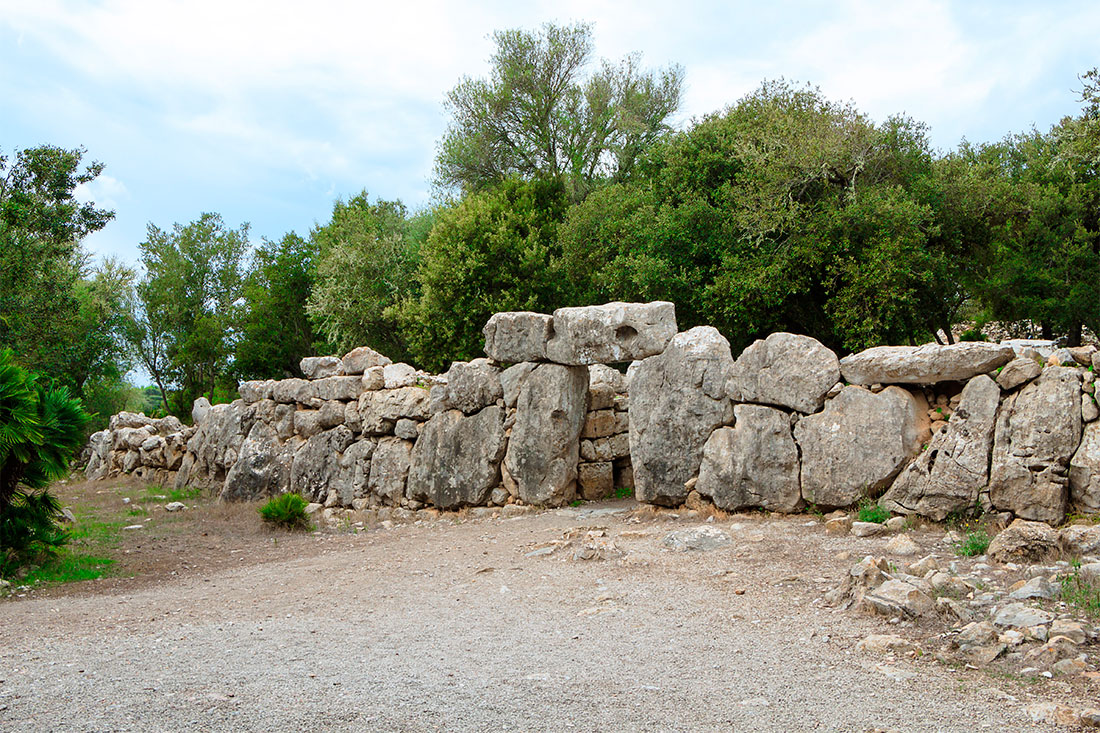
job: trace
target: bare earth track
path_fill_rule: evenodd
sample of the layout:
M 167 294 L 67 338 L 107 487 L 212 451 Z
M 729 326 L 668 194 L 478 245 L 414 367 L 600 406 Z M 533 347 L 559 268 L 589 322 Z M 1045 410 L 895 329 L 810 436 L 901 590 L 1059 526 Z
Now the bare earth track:
M 277 535 L 260 530 L 252 508 L 233 510 L 202 503 L 185 520 L 153 515 L 150 525 L 179 521 L 179 529 L 126 541 L 149 544 L 132 552 L 134 578 L 79 583 L 0 602 L 0 731 L 562 731 L 868 731 L 1050 730 L 1023 717 L 1025 703 L 1048 699 L 1084 704 L 1097 688 L 1052 681 L 1039 686 L 940 664 L 929 654 L 913 660 L 856 653 L 855 644 L 868 634 L 892 632 L 927 639 L 930 629 L 889 627 L 883 619 L 822 607 L 821 598 L 860 556 L 882 552 L 883 538 L 830 537 L 809 517 L 732 516 L 713 523 L 733 536 L 733 544 L 708 552 L 675 552 L 660 544 L 667 531 L 698 525 L 699 520 L 631 515 L 632 502 L 593 505 L 508 519 L 455 518 L 351 534 Z M 601 527 L 625 556 L 606 560 L 575 561 L 570 550 L 530 555 L 576 527 Z M 934 547 L 944 532 L 933 528 L 912 533 L 921 546 Z

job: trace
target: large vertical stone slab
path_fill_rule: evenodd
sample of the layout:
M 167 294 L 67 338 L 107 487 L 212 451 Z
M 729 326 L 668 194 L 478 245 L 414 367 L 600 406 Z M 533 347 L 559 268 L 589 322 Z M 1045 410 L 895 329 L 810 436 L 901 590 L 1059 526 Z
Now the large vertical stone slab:
M 974 505 L 988 483 L 990 454 L 1001 391 L 999 386 L 987 376 L 981 375 L 970 380 L 962 391 L 959 403 L 946 428 L 935 435 L 925 450 L 905 468 L 881 500 L 881 507 L 900 514 L 916 513 L 942 522 L 951 512 L 960 512 Z
M 408 477 L 407 497 L 432 504 L 440 509 L 450 510 L 464 506 L 485 504 L 493 488 L 499 485 L 500 465 L 505 449 L 504 426 L 504 410 L 494 404 L 468 417 L 456 409 L 445 410 L 432 416 L 425 425 L 413 449 Z
M 410 472 L 413 448 L 412 442 L 395 437 L 385 437 L 379 440 L 371 458 L 367 488 L 369 492 L 392 505 L 397 505 L 405 495 L 407 478 Z
M 733 364 L 728 341 L 713 327 L 701 326 L 676 335 L 660 355 L 644 359 L 631 373 L 629 402 L 630 448 L 637 500 L 644 502 L 672 506 L 682 503 L 689 491 L 683 484 L 698 474 L 705 444 L 713 431 L 733 419 L 733 409 L 724 389 Z
M 821 409 L 827 393 L 840 379 L 840 367 L 837 355 L 814 338 L 788 333 L 774 333 L 762 340 L 758 340 L 744 350 L 735 362 L 726 388 L 730 398 L 736 402 L 751 402 L 786 407 L 804 413 L 812 413 Z
M 1084 427 L 1081 443 L 1070 462 L 1069 473 L 1071 500 L 1074 506 L 1082 511 L 1090 513 L 1100 513 L 1100 422 L 1092 422 Z
M 802 505 L 800 486 L 798 449 L 792 436 L 788 414 L 773 408 L 756 405 L 736 405 L 734 427 L 720 427 L 712 433 L 705 445 L 696 491 L 711 498 L 716 506 L 729 512 L 748 507 L 759 507 L 773 511 L 794 512 Z
M 289 489 L 292 458 L 293 454 L 285 450 L 272 426 L 262 422 L 256 422 L 241 446 L 238 459 L 229 470 L 219 496 L 224 501 L 248 501 L 284 492 Z
M 504 461 L 504 480 L 510 491 L 527 503 L 541 505 L 558 505 L 572 500 L 576 493 L 577 467 L 579 455 L 579 440 L 586 414 L 586 402 L 588 386 L 588 368 L 543 363 L 530 372 L 520 385 L 514 424 Z
M 345 426 L 341 425 L 310 437 L 295 453 L 291 465 L 290 489 L 311 501 L 325 501 L 330 485 L 339 474 L 341 453 L 354 441 L 353 433 Z
M 1053 523 L 1061 522 L 1065 515 L 1069 492 L 1068 466 L 1081 441 L 1082 426 L 1080 405 L 1081 381 L 1077 369 L 1072 367 L 1047 367 L 1038 378 L 1007 398 L 1001 406 L 997 422 L 991 466 L 989 500 L 995 509 L 1010 511 L 1024 519 Z
M 553 317 L 553 334 L 546 346 L 546 359 L 557 363 L 569 365 L 589 365 L 601 363 L 627 362 L 660 354 L 677 332 L 674 303 L 656 301 L 649 303 L 626 303 L 614 302 L 597 306 L 561 308 L 555 311 Z
M 877 394 L 859 387 L 849 386 L 825 404 L 824 411 L 801 419 L 795 426 L 795 437 L 802 454 L 801 478 L 802 494 L 805 501 L 823 508 L 849 506 L 865 496 L 877 496 L 920 451 L 921 430 L 926 404 L 905 389 L 891 386 Z

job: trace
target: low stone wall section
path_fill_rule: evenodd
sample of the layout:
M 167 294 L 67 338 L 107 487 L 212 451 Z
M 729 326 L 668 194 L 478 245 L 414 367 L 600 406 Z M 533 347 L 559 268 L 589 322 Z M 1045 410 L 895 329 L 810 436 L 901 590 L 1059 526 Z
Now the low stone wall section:
M 845 507 L 871 499 L 897 514 L 917 514 L 938 520 L 976 507 L 1030 520 L 1060 522 L 1069 511 L 1100 513 L 1100 425 L 1094 387 L 1099 353 L 1090 347 L 1054 350 L 1044 357 L 1025 342 L 879 347 L 841 358 L 811 337 L 779 332 L 752 344 L 734 359 L 727 341 L 716 329 L 701 326 L 678 334 L 672 303 L 610 304 L 543 313 L 496 313 L 485 326 L 487 358 L 455 363 L 442 375 L 426 374 L 362 346 L 343 356 L 310 357 L 300 364 L 307 378 L 241 383 L 240 400 L 224 405 L 195 404 L 195 426 L 121 412 L 107 429 L 92 436 L 87 475 L 95 479 L 129 472 L 162 482 L 209 487 L 230 501 L 294 491 L 330 509 L 457 509 L 465 506 L 552 505 L 603 498 L 630 487 L 639 501 L 670 506 L 707 500 L 727 511 L 755 508 L 784 512 Z

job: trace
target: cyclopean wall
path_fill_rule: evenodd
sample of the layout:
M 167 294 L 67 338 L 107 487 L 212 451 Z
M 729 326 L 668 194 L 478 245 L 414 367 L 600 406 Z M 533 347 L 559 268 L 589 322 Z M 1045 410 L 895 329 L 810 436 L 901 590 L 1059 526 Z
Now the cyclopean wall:
M 974 507 L 1050 522 L 1062 521 L 1067 511 L 1100 512 L 1100 427 L 1094 395 L 1097 352 L 1088 348 L 1059 350 L 1044 357 L 1022 344 L 971 343 L 875 348 L 841 359 L 813 338 L 781 332 L 752 344 L 734 360 L 727 340 L 709 326 L 678 333 L 671 302 L 563 308 L 551 315 L 523 312 L 495 314 L 484 327 L 487 358 L 454 363 L 445 375 L 428 375 L 362 347 L 342 357 L 304 358 L 301 368 L 308 378 L 241 383 L 241 399 L 226 405 L 196 404 L 194 428 L 123 412 L 91 440 L 90 478 L 133 473 L 157 480 L 211 488 L 226 500 L 250 499 L 292 490 L 330 508 L 501 506 L 507 504 L 560 505 L 576 498 L 597 499 L 632 485 L 639 501 L 672 506 L 705 498 L 726 511 L 757 507 L 784 512 L 849 506 L 869 496 L 894 512 L 938 519 Z M 631 364 L 624 374 L 606 364 Z

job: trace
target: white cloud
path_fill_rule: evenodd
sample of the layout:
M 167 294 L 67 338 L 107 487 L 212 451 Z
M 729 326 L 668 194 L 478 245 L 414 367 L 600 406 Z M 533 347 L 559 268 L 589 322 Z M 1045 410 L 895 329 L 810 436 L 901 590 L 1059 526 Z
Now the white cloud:
M 90 182 L 81 184 L 74 189 L 73 194 L 76 199 L 83 203 L 93 203 L 98 207 L 116 211 L 120 208 L 120 204 L 130 198 L 130 193 L 125 184 L 121 181 L 105 173 L 102 173 Z

